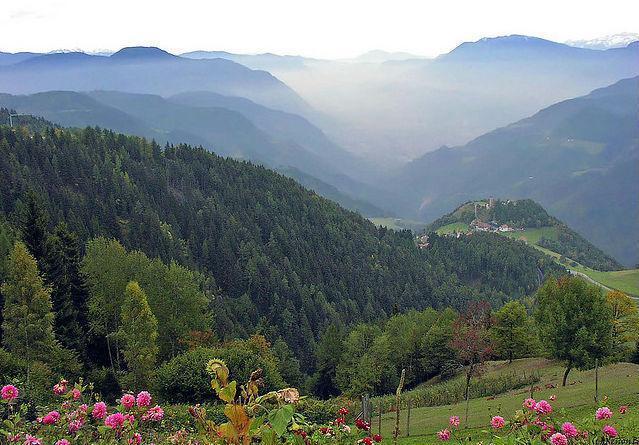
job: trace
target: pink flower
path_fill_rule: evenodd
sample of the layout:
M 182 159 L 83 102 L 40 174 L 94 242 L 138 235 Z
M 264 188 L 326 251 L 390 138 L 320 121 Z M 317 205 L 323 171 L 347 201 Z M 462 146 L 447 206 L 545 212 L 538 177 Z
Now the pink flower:
M 68 430 L 70 434 L 74 434 L 82 427 L 84 423 L 82 419 L 77 419 L 72 421 L 70 421 L 68 426 Z
M 568 444 L 568 440 L 566 436 L 560 433 L 554 433 L 550 438 L 552 445 L 566 445 Z
M 142 442 L 142 437 L 140 433 L 134 433 L 132 437 L 128 440 L 129 445 L 140 445 Z
M 42 440 L 34 436 L 28 435 L 27 435 L 24 442 L 24 445 L 42 445 Z
M 103 402 L 96 402 L 94 406 L 92 412 L 92 414 L 93 418 L 98 419 L 102 419 L 106 416 L 107 410 L 106 404 Z
M 88 409 L 88 405 L 87 404 L 83 404 L 78 407 L 79 412 L 86 413 Z
M 58 395 L 58 396 L 62 395 L 67 392 L 67 387 L 68 381 L 63 379 L 60 382 L 54 385 L 53 390 L 54 394 Z
M 579 433 L 577 429 L 573 424 L 569 422 L 564 422 L 566 423 L 563 423 L 561 428 L 564 434 L 569 438 L 577 437 Z
M 141 391 L 137 396 L 136 399 L 136 403 L 138 407 L 146 407 L 150 405 L 151 404 L 151 400 L 152 398 L 149 392 L 145 391 Z
M 535 404 L 535 408 L 534 409 L 536 413 L 541 415 L 550 414 L 552 411 L 552 406 L 545 400 L 541 400 Z
M 76 388 L 73 388 L 71 391 L 72 398 L 76 401 L 80 399 L 82 395 L 80 390 Z
M 620 406 L 619 411 L 620 414 L 626 414 L 627 410 L 628 410 L 628 406 L 624 405 L 625 406 Z
M 121 429 L 123 426 L 126 419 L 124 415 L 123 414 L 118 412 L 111 415 L 107 416 L 104 422 L 106 426 L 112 429 L 117 430 Z
M 602 430 L 604 434 L 605 435 L 609 437 L 614 438 L 618 436 L 618 433 L 615 428 L 609 425 L 605 425 Z
M 500 429 L 504 427 L 505 425 L 505 421 L 503 417 L 499 416 L 493 416 L 491 420 L 491 426 L 495 429 Z
M 124 394 L 121 399 L 121 403 L 126 409 L 130 409 L 134 406 L 135 402 L 135 398 L 133 395 L 129 394 Z
M 460 424 L 460 420 L 458 416 L 451 416 L 449 420 L 449 424 L 454 427 L 458 427 Z
M 57 445 L 70 445 L 69 441 L 66 439 L 60 439 L 54 444 Z
M 523 407 L 526 408 L 530 410 L 534 410 L 536 405 L 536 401 L 535 400 L 531 398 L 527 398 L 523 403 Z
M 607 407 L 603 407 L 598 409 L 597 409 L 595 417 L 598 420 L 610 419 L 611 418 L 613 414 L 611 410 Z
M 19 396 L 19 392 L 17 388 L 15 386 L 11 385 L 4 385 L 0 391 L 2 399 L 10 402 L 14 400 Z
M 145 421 L 151 421 L 158 422 L 162 421 L 162 420 L 164 416 L 164 412 L 162 408 L 160 406 L 156 405 L 155 407 L 151 408 L 142 416 L 142 420 Z
M 60 417 L 60 413 L 56 411 L 52 411 L 45 415 L 42 419 L 42 423 L 46 425 L 50 425 L 54 424 L 58 421 Z
M 451 432 L 447 429 L 445 429 L 438 432 L 437 433 L 438 438 L 442 441 L 447 441 L 449 440 L 451 436 Z

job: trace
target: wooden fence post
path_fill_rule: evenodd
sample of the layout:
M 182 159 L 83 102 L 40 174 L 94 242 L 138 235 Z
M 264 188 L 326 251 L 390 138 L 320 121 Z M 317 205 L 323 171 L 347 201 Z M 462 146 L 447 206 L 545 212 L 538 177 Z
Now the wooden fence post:
M 401 374 L 400 381 L 398 387 L 396 391 L 396 400 L 395 402 L 396 406 L 396 410 L 395 427 L 393 437 L 393 444 L 396 445 L 400 430 L 399 426 L 400 418 L 400 411 L 401 393 L 403 388 L 405 377 L 405 369 L 402 369 Z
M 382 402 L 380 398 L 379 404 L 378 421 L 378 434 L 381 435 L 382 417 Z
M 598 375 L 599 361 L 597 357 L 595 360 L 595 401 L 597 405 L 598 403 Z
M 406 434 L 408 438 L 410 435 L 410 424 L 411 410 L 411 406 L 412 402 L 411 399 L 408 399 L 407 404 L 407 419 Z

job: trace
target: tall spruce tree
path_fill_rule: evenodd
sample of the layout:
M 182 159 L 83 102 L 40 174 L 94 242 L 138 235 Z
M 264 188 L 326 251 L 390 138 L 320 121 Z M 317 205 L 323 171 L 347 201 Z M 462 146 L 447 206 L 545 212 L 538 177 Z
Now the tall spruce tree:
M 156 362 L 158 350 L 157 343 L 157 321 L 148 304 L 146 295 L 137 282 L 133 281 L 127 284 L 121 311 L 121 324 L 120 337 L 123 341 L 123 354 L 135 389 L 147 388 L 150 383 Z
M 1 289 L 5 299 L 3 311 L 3 345 L 8 351 L 18 354 L 29 363 L 37 360 L 45 362 L 51 361 L 58 348 L 54 335 L 53 328 L 54 315 L 52 311 L 51 290 L 45 286 L 34 258 L 22 242 L 16 242 L 9 256 L 6 280 Z
M 83 274 L 80 269 L 81 257 L 79 243 L 77 235 L 69 230 L 65 223 L 59 223 L 47 240 L 46 255 L 46 277 L 53 290 L 51 295 L 55 316 L 55 330 L 57 339 L 61 342 L 64 347 L 75 350 L 86 360 L 87 326 L 87 300 L 88 294 Z
M 26 195 L 22 206 L 20 210 L 20 227 L 23 241 L 30 253 L 39 263 L 44 260 L 46 253 L 46 245 L 48 234 L 47 230 L 49 221 L 49 216 L 44 207 L 38 195 L 31 189 Z

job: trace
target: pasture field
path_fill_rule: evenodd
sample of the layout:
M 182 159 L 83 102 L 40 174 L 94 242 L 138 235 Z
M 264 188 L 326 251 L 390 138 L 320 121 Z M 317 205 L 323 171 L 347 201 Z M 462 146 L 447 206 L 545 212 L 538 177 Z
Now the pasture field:
M 524 372 L 538 372 L 542 380 L 535 386 L 540 389 L 532 393 L 535 399 L 550 400 L 551 395 L 556 395 L 556 401 L 551 403 L 562 419 L 579 421 L 594 415 L 597 405 L 594 400 L 595 390 L 594 370 L 582 371 L 572 370 L 569 376 L 569 384 L 565 387 L 561 387 L 563 368 L 559 363 L 550 360 L 533 358 L 516 360 L 511 364 L 501 361 L 488 364 L 483 378 L 501 373 Z M 615 411 L 622 405 L 629 405 L 629 413 L 624 416 L 620 433 L 628 435 L 639 435 L 639 364 L 620 363 L 599 368 L 599 399 Z M 517 410 L 521 408 L 522 401 L 530 395 L 529 387 L 490 397 L 471 399 L 469 411 L 468 428 L 462 430 L 466 436 L 470 436 L 472 443 L 491 438 L 489 423 L 492 416 L 500 415 L 507 419 Z M 431 407 L 413 408 L 411 412 L 410 437 L 406 437 L 407 410 L 403 410 L 400 416 L 401 440 L 402 445 L 442 443 L 436 437 L 436 432 L 446 427 L 450 416 L 457 415 L 461 418 L 463 427 L 465 403 Z M 382 435 L 386 438 L 391 439 L 395 421 L 395 413 L 388 413 L 382 416 Z M 374 418 L 372 422 L 374 433 L 378 430 L 378 419 Z M 548 390 L 545 385 L 555 385 Z M 406 392 L 406 397 L 410 397 L 410 392 Z

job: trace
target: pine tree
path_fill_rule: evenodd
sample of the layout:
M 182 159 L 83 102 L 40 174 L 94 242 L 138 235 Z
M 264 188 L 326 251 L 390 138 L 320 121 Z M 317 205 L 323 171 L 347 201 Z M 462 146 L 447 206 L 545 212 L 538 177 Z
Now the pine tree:
M 45 258 L 46 252 L 47 230 L 49 217 L 40 200 L 36 193 L 31 189 L 27 194 L 21 212 L 21 224 L 22 239 L 28 250 L 39 263 Z
M 22 242 L 16 242 L 9 256 L 7 276 L 6 281 L 1 288 L 5 299 L 3 311 L 3 346 L 9 351 L 18 354 L 29 363 L 38 360 L 46 362 L 50 361 L 58 346 L 55 340 L 53 329 L 54 315 L 52 311 L 51 290 L 44 285 L 43 280 L 39 273 L 36 261 Z
M 87 291 L 84 278 L 80 270 L 80 263 L 81 259 L 78 239 L 76 234 L 70 231 L 64 223 L 60 223 L 55 228 L 52 234 L 47 240 L 46 277 L 52 288 L 52 301 L 55 314 L 55 326 L 56 336 L 63 346 L 76 351 L 86 360 L 87 308 Z
M 148 387 L 155 366 L 158 351 L 157 342 L 157 321 L 148 304 L 146 295 L 137 282 L 131 280 L 126 287 L 123 304 L 121 310 L 121 324 L 120 337 L 123 341 L 123 354 L 134 385 L 138 389 Z

